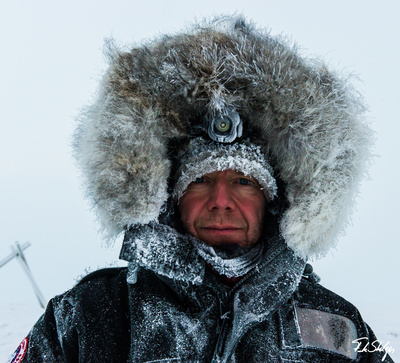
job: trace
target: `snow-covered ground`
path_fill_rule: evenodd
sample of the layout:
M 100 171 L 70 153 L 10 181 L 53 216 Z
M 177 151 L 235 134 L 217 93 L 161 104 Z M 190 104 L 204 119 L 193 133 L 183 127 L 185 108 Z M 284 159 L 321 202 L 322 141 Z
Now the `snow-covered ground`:
M 18 303 L 0 303 L 0 313 L 1 317 L 0 324 L 0 362 L 6 362 L 9 357 L 29 331 L 34 322 L 39 318 L 43 311 L 38 304 Z M 390 355 L 395 362 L 400 362 L 400 320 L 397 313 L 397 306 L 393 305 L 383 306 L 370 306 L 369 310 L 362 313 L 364 318 L 372 328 L 384 347 L 385 344 L 395 350 Z M 374 319 L 374 313 L 377 309 L 381 309 L 384 313 L 379 320 Z
M 33 304 L 23 303 L 7 303 L 1 302 L 0 307 L 0 362 L 7 362 L 8 359 L 15 350 L 22 340 L 28 333 L 32 326 L 44 311 L 37 303 Z

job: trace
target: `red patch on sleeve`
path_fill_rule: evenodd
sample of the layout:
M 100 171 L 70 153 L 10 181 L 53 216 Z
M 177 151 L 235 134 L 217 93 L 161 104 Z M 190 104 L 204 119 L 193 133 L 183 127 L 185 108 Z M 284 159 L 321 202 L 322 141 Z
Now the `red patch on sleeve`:
M 20 344 L 15 351 L 11 357 L 9 361 L 9 363 L 18 363 L 22 362 L 23 358 L 25 357 L 28 347 L 28 338 L 26 337 Z

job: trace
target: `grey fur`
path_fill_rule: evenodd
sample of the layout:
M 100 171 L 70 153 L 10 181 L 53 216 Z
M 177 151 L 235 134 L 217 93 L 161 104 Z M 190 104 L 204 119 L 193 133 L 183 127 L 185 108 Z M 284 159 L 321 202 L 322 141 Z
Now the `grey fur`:
M 167 154 L 167 142 L 172 138 L 186 136 L 189 130 L 202 122 L 202 115 L 225 109 L 237 110 L 253 132 L 251 141 L 262 147 L 275 161 L 275 171 L 287 185 L 287 197 L 290 204 L 281 221 L 281 233 L 289 246 L 300 256 L 321 256 L 334 246 L 348 219 L 355 194 L 369 156 L 370 132 L 362 117 L 363 105 L 348 80 L 330 72 L 322 62 L 301 57 L 295 46 L 280 37 L 273 37 L 249 23 L 241 17 L 222 17 L 195 26 L 183 33 L 163 37 L 127 52 L 109 51 L 110 65 L 103 79 L 97 100 L 82 116 L 75 137 L 75 154 L 83 171 L 88 195 L 108 236 L 120 234 L 126 227 L 156 221 L 168 198 L 167 185 L 171 164 Z

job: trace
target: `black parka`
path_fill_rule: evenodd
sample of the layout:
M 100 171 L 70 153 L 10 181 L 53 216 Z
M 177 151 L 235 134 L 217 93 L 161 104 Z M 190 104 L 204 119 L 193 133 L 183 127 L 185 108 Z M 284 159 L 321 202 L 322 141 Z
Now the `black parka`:
M 299 284 L 293 282 L 293 269 L 287 273 L 279 274 L 278 264 L 263 264 L 247 275 L 232 288 L 225 285 L 211 272 L 207 270 L 202 284 L 193 284 L 164 277 L 143 268 L 139 270 L 137 282 L 133 284 L 127 282 L 128 268 L 103 269 L 90 274 L 69 291 L 51 300 L 46 311 L 29 334 L 28 352 L 24 361 L 31 362 L 247 362 L 381 362 L 385 352 L 356 352 L 358 344 L 352 341 L 362 338 L 358 351 L 368 342 L 373 343 L 376 338 L 353 305 L 315 282 L 307 275 L 302 276 Z M 285 284 L 298 286 L 287 296 L 282 288 Z M 268 269 L 279 278 L 268 282 Z M 284 251 L 273 259 L 278 262 L 284 255 Z M 384 361 L 392 362 L 388 355 Z

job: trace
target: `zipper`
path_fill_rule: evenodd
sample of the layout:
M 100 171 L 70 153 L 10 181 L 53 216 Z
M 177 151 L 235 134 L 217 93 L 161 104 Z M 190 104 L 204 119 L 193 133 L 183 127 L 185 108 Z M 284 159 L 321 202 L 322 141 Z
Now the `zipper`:
M 233 311 L 225 311 L 226 307 L 224 303 L 226 303 L 235 293 L 242 284 L 253 276 L 260 272 L 258 271 L 269 263 L 279 255 L 283 252 L 285 246 L 281 245 L 277 246 L 263 263 L 257 266 L 245 276 L 235 285 L 228 291 L 222 292 L 219 298 L 220 308 L 220 329 L 218 338 L 212 361 L 212 363 L 222 363 L 226 362 L 222 357 L 225 346 L 226 338 L 228 334 L 229 324 L 231 322 L 232 318 Z M 242 336 L 236 338 L 234 343 L 232 346 L 232 351 L 236 350 L 236 347 Z M 254 322 L 249 328 L 253 325 L 256 325 L 260 322 Z M 228 353 L 228 358 L 229 357 L 232 352 Z
M 224 304 L 238 289 L 243 283 L 254 275 L 260 272 L 258 270 L 268 263 L 273 258 L 282 251 L 282 248 L 278 248 L 273 255 L 274 256 L 267 261 L 265 261 L 261 266 L 257 266 L 245 276 L 235 285 L 229 291 L 225 291 L 218 297 L 219 301 L 220 313 L 220 329 L 218 338 L 213 357 L 211 363 L 223 363 L 224 361 L 222 360 L 223 350 L 225 346 L 225 342 L 228 331 L 228 324 L 232 318 L 232 312 L 228 311 L 225 311 L 226 308 Z M 235 345 L 236 347 L 237 341 Z
M 219 298 L 220 318 L 219 322 L 220 326 L 219 334 L 213 357 L 211 363 L 219 363 L 223 362 L 222 357 L 225 341 L 228 329 L 228 325 L 231 319 L 231 311 L 225 311 L 226 308 L 224 303 L 226 300 L 229 294 L 228 292 L 223 292 Z

